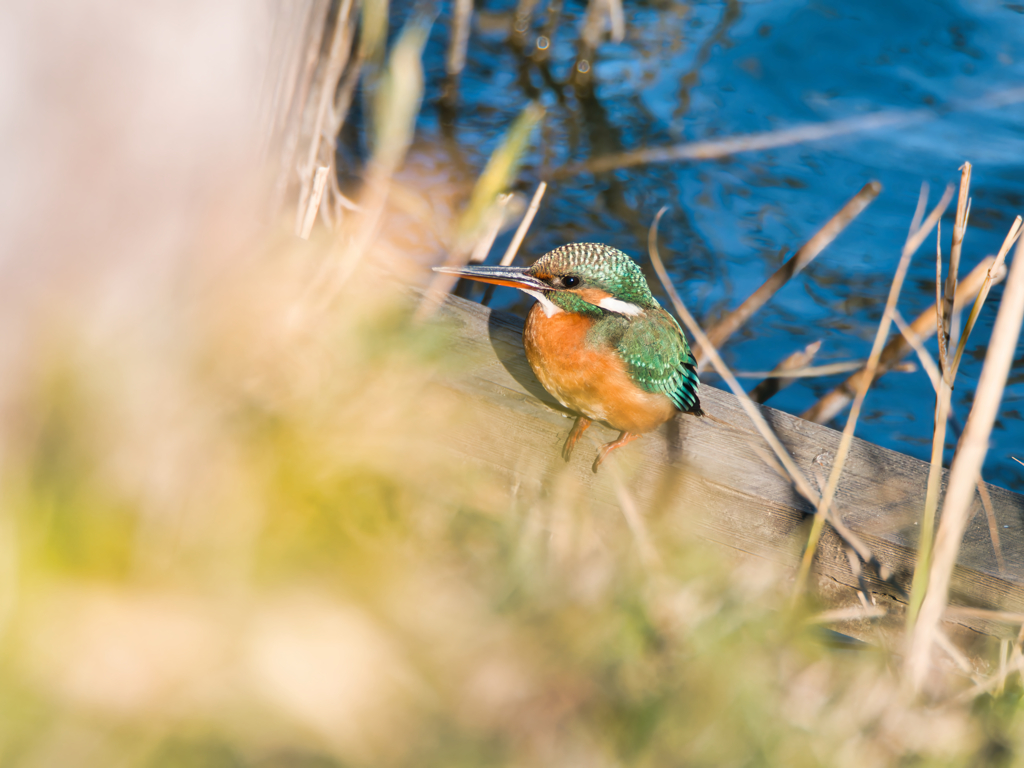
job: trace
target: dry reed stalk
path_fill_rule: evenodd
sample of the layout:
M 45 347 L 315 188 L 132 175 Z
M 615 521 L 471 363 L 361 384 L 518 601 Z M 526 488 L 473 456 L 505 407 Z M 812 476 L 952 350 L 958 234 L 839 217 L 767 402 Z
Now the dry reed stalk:
M 800 368 L 787 369 L 783 371 L 778 367 L 770 371 L 732 371 L 737 378 L 754 378 L 774 376 L 781 372 L 785 373 L 785 378 L 815 378 L 834 375 L 861 369 L 865 363 L 864 359 L 842 362 L 825 364 Z M 801 351 L 791 356 L 788 360 L 804 353 Z
M 546 182 L 540 181 L 526 212 L 514 236 L 500 262 L 500 266 L 509 266 L 514 259 L 536 215 L 547 188 Z
M 820 349 L 822 343 L 820 340 L 812 343 L 788 356 L 773 369 L 769 376 L 756 385 L 749 393 L 750 398 L 755 402 L 762 404 L 783 389 L 789 386 L 795 381 L 795 377 L 779 375 L 793 370 L 808 367 Z
M 360 203 L 361 213 L 350 231 L 341 231 L 338 235 L 341 242 L 340 258 L 337 262 L 323 261 L 320 270 L 310 283 L 299 302 L 300 307 L 319 292 L 320 296 L 314 302 L 314 311 L 323 311 L 341 290 L 348 279 L 357 269 L 365 253 L 376 238 L 389 192 L 392 175 L 402 161 L 411 142 L 423 92 L 422 54 L 429 30 L 428 22 L 420 16 L 407 24 L 392 49 L 387 70 L 376 95 L 375 147 Z
M 925 122 L 956 112 L 970 112 L 1017 103 L 1024 101 L 1024 88 L 1012 88 L 975 99 L 950 102 L 940 111 L 926 108 L 911 110 L 888 110 L 861 116 L 779 130 L 707 141 L 689 142 L 663 147 L 648 148 L 598 157 L 587 161 L 567 164 L 553 172 L 553 178 L 559 179 L 586 173 L 599 173 L 642 165 L 677 161 L 718 159 L 744 152 L 756 151 L 821 140 L 849 134 L 884 129 L 892 129 Z
M 915 353 L 932 384 L 933 388 L 937 393 L 941 375 L 938 365 L 923 345 L 922 340 L 906 322 L 898 309 L 893 311 L 893 320 L 903 338 Z
M 322 166 L 317 169 L 313 185 L 312 193 L 307 205 L 301 228 L 299 235 L 302 239 L 308 240 L 314 224 L 328 179 L 329 167 Z
M 650 228 L 648 242 L 650 258 L 657 274 L 678 315 L 697 342 L 705 346 L 711 364 L 736 396 L 758 431 L 772 449 L 781 466 L 775 465 L 771 456 L 766 454 L 761 457 L 790 481 L 801 495 L 817 508 L 820 504 L 820 497 L 807 480 L 760 411 L 759 406 L 751 400 L 686 307 L 671 281 L 658 252 L 657 243 L 657 230 L 658 224 L 667 207 L 662 207 L 656 215 Z M 840 536 L 866 562 L 875 562 L 870 549 L 842 524 L 837 515 L 830 515 L 829 519 Z M 879 567 L 879 576 L 888 581 L 888 575 Z
M 887 301 L 865 369 L 865 374 L 856 393 L 836 454 L 831 472 L 817 509 L 798 575 L 796 585 L 797 595 L 803 592 L 824 523 L 846 461 L 862 405 L 874 378 L 885 340 L 888 335 L 892 317 L 911 258 L 940 219 L 952 197 L 952 186 L 949 186 L 937 205 L 916 232 L 908 236 L 892 283 Z
M 446 71 L 449 76 L 454 78 L 460 75 L 465 65 L 470 29 L 472 20 L 473 0 L 455 0 L 453 14 L 451 38 L 446 60 Z
M 512 194 L 499 194 L 489 216 L 489 220 L 485 232 L 472 251 L 469 258 L 469 263 L 483 263 L 486 259 L 496 238 L 504 223 L 508 202 L 512 199 Z
M 947 361 L 943 368 L 936 399 L 932 449 L 925 503 L 921 522 L 918 546 L 918 552 L 907 615 L 907 628 L 913 627 L 925 596 L 931 565 L 935 519 L 938 508 L 943 456 L 945 451 L 946 427 L 951 407 L 952 390 L 963 350 L 970 335 L 977 317 L 990 289 L 993 274 L 999 271 L 1011 246 L 1020 233 L 1021 217 L 1017 216 L 993 264 L 987 272 L 958 345 L 957 355 L 951 364 Z
M 952 323 L 954 311 L 954 304 L 961 250 L 970 214 L 970 204 L 969 191 L 972 167 L 971 163 L 965 162 L 961 167 L 961 179 L 957 210 L 950 253 L 950 260 L 942 303 L 939 307 L 938 320 L 941 323 L 939 341 L 943 366 L 949 366 L 948 349 L 951 342 Z
M 772 449 L 790 479 L 801 495 L 816 504 L 819 497 L 761 413 L 758 406 L 748 396 L 679 296 L 660 257 L 657 246 L 657 225 L 668 207 L 662 207 L 656 215 L 650 228 L 648 242 L 650 258 L 656 272 L 677 313 L 696 341 L 704 346 L 712 365 L 734 393 L 760 433 Z
M 952 465 L 934 550 L 934 564 L 930 570 L 928 584 L 918 619 L 913 629 L 908 657 L 909 684 L 914 692 L 922 690 L 930 665 L 931 651 L 948 598 L 949 585 L 978 477 L 988 448 L 988 442 L 1003 395 L 1024 315 L 1024 242 L 1020 240 L 1012 264 L 973 403 L 958 450 Z
M 907 342 L 911 344 L 930 380 L 935 394 L 939 394 L 941 383 L 941 373 L 936 362 L 922 345 L 920 340 L 908 325 L 897 310 L 894 314 L 894 321 Z M 978 488 L 983 507 L 986 513 L 990 535 L 1000 573 L 1005 573 L 1005 562 L 1002 550 L 1000 537 L 992 503 L 983 477 L 979 474 L 978 483 Z M 955 431 L 959 434 L 962 430 L 957 425 L 951 405 L 949 415 Z
M 1000 574 L 1006 573 L 1006 564 L 1003 554 L 997 521 L 989 492 L 981 472 L 977 479 L 977 489 L 985 512 L 992 544 Z
M 343 72 L 349 58 L 354 31 L 353 26 L 349 24 L 353 0 L 343 0 L 336 20 L 327 61 L 321 82 L 316 114 L 310 139 L 310 143 L 305 163 L 299 168 L 300 186 L 299 202 L 297 209 L 296 232 L 301 233 L 306 207 L 312 192 L 314 180 L 314 171 L 316 167 L 329 110 L 332 104 Z M 333 146 L 329 144 L 325 165 L 333 165 Z
M 855 195 L 812 237 L 781 267 L 738 307 L 721 320 L 706 333 L 714 347 L 720 347 L 792 278 L 798 274 L 862 212 L 881 192 L 881 185 L 876 181 L 870 181 Z M 698 347 L 694 353 L 698 363 L 698 370 L 702 370 L 704 365 L 702 349 Z
M 271 49 L 261 90 L 260 123 L 263 127 L 263 133 L 260 155 L 265 163 L 276 140 L 285 129 L 299 77 L 301 47 L 306 38 L 312 12 L 316 4 L 315 0 L 305 0 L 300 7 L 282 8 L 274 21 Z
M 991 288 L 1002 273 L 1002 264 L 1010 249 L 1024 231 L 1024 220 L 1021 216 L 1017 216 L 996 258 L 996 263 L 989 272 L 973 305 L 963 332 L 958 342 L 956 356 L 953 362 L 954 373 L 958 368 L 966 343 L 975 324 Z
M 936 635 L 936 645 L 944 651 L 956 665 L 961 672 L 972 679 L 976 684 L 981 682 L 982 678 L 976 672 L 967 658 L 949 639 L 945 633 L 939 630 Z
M 473 242 L 479 238 L 479 232 L 498 195 L 508 188 L 517 174 L 522 158 L 535 128 L 544 116 L 544 108 L 534 101 L 522 111 L 494 151 L 475 185 L 466 211 L 461 217 L 453 246 L 442 266 L 449 268 L 464 267 Z M 414 316 L 414 322 L 423 322 L 436 311 L 444 297 L 457 282 L 459 276 L 446 272 L 436 271 Z
M 806 479 L 761 413 L 758 405 L 751 400 L 686 307 L 671 281 L 658 252 L 657 243 L 657 225 L 668 207 L 662 207 L 656 215 L 650 228 L 648 243 L 651 262 L 665 290 L 678 314 L 697 342 L 705 346 L 712 365 L 736 396 L 758 431 L 772 449 L 781 466 L 775 465 L 770 455 L 763 455 L 763 459 L 792 482 L 797 491 L 812 504 L 819 508 L 821 498 Z M 874 562 L 874 558 L 869 548 L 841 523 L 836 514 L 828 518 L 840 536 L 866 562 Z M 879 575 L 885 580 L 889 579 L 879 566 Z
M 316 0 L 307 23 L 305 38 L 305 55 L 301 77 L 296 88 L 291 89 L 292 97 L 289 104 L 284 126 L 276 178 L 272 188 L 270 210 L 270 217 L 275 219 L 284 204 L 285 196 L 294 171 L 295 156 L 298 150 L 304 119 L 311 90 L 320 58 L 320 51 L 332 0 Z
M 531 226 L 547 188 L 546 182 L 541 181 L 536 189 L 529 205 L 507 249 L 500 262 L 500 266 L 509 266 L 515 258 L 522 243 Z M 486 290 L 481 303 L 488 305 L 493 296 L 495 286 L 489 285 Z
M 967 703 L 981 695 L 988 693 L 998 688 L 1011 674 L 1020 673 L 1024 679 L 1024 657 L 1017 656 L 1016 663 L 1008 664 L 1006 669 L 986 680 L 981 681 L 971 688 L 962 692 L 953 699 L 951 703 Z
M 830 421 L 847 407 L 852 400 L 865 375 L 862 368 L 825 395 L 809 409 L 802 414 L 801 418 L 823 424 Z M 992 257 L 986 257 L 958 286 L 954 311 L 959 311 L 980 292 L 996 260 Z M 901 334 L 896 334 L 889 341 L 883 351 L 879 361 L 876 378 L 891 370 L 901 360 L 913 350 L 913 345 Z M 936 309 L 934 305 L 918 316 L 909 326 L 916 338 L 921 342 L 927 340 L 936 330 Z M 1001 270 L 996 270 L 992 273 L 994 278 L 1001 279 L 1003 274 Z

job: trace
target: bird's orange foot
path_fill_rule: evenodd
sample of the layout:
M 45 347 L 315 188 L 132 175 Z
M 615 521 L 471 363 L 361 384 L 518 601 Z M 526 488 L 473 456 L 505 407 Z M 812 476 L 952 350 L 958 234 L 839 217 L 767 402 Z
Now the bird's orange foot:
M 593 470 L 596 474 L 598 468 L 610 452 L 615 449 L 625 445 L 640 437 L 640 434 L 633 434 L 623 430 L 617 440 L 613 442 L 604 445 L 600 451 L 593 465 Z
M 565 461 L 569 461 L 574 448 L 576 444 L 582 435 L 591 424 L 591 420 L 583 416 L 578 416 L 574 425 L 564 444 L 562 451 L 562 455 Z

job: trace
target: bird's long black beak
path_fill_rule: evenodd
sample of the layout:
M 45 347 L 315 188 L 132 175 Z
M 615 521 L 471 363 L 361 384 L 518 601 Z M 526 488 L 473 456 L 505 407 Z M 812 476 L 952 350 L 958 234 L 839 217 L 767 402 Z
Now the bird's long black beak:
M 551 286 L 530 275 L 527 267 L 497 266 L 468 266 L 460 268 L 448 267 L 433 267 L 434 271 L 457 276 L 468 279 L 497 285 L 537 291 L 549 291 L 553 290 Z

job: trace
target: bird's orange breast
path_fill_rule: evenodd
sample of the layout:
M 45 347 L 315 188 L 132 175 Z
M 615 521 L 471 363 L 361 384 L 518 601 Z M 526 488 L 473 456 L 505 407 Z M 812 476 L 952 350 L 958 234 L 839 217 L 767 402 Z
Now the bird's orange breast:
M 583 315 L 561 311 L 549 318 L 538 303 L 529 313 L 524 330 L 524 345 L 527 357 L 539 381 L 563 405 L 591 419 L 602 421 L 619 430 L 639 434 L 655 429 L 674 415 L 678 410 L 665 394 L 645 392 L 631 380 L 621 359 L 612 347 L 588 346 L 586 337 L 593 321 Z

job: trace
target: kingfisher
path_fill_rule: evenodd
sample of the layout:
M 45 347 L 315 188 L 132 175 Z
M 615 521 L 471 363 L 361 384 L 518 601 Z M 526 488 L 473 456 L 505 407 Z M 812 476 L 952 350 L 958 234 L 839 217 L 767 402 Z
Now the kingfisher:
M 547 253 L 529 267 L 494 266 L 434 267 L 438 271 L 477 281 L 516 288 L 536 299 L 527 317 L 523 333 L 525 354 L 539 382 L 565 407 L 578 415 L 561 453 L 568 462 L 577 442 L 593 421 L 600 421 L 619 431 L 619 438 L 602 446 L 592 466 L 595 472 L 610 452 L 659 427 L 680 412 L 703 416 L 699 398 L 699 380 L 694 357 L 680 324 L 655 299 L 639 266 L 626 253 L 604 244 L 571 243 Z

